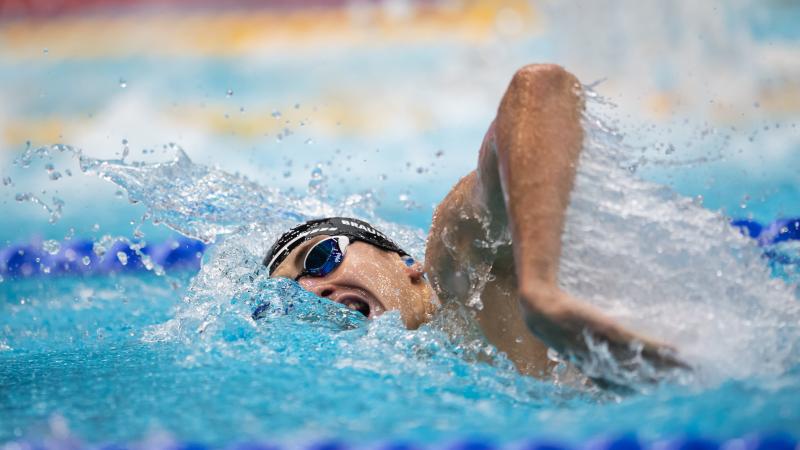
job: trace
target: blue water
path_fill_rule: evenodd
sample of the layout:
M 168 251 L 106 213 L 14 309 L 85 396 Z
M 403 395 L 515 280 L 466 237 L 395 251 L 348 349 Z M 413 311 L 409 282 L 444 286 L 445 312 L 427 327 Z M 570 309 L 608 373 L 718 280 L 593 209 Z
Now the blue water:
M 240 176 L 192 162 L 179 147 L 171 148 L 174 159 L 150 164 L 93 159 L 67 147 L 34 150 L 20 156 L 19 164 L 68 157 L 79 173 L 108 180 L 107 189 L 122 189 L 129 200 L 146 208 L 146 219 L 214 245 L 205 255 L 200 273 L 121 275 L 8 279 L 1 284 L 4 314 L 0 317 L 0 386 L 0 441 L 63 433 L 90 442 L 134 442 L 165 437 L 221 445 L 252 439 L 291 443 L 333 438 L 363 444 L 389 439 L 439 443 L 475 434 L 501 443 L 539 436 L 575 442 L 598 436 L 634 432 L 650 440 L 692 433 L 718 439 L 772 431 L 798 432 L 800 387 L 798 309 L 793 264 L 773 261 L 773 271 L 758 245 L 727 225 L 727 219 L 632 174 L 620 138 L 594 115 L 587 116 L 588 138 L 568 216 L 562 272 L 563 286 L 605 309 L 612 317 L 674 343 L 695 369 L 654 385 L 638 382 L 638 375 L 616 368 L 600 346 L 582 371 L 629 384 L 632 393 L 599 390 L 562 361 L 546 381 L 523 376 L 476 332 L 469 310 L 447 309 L 417 331 L 406 330 L 395 312 L 367 322 L 357 313 L 303 291 L 293 281 L 268 279 L 261 265 L 262 254 L 282 228 L 306 217 L 335 214 L 359 215 L 375 221 L 415 255 L 422 255 L 425 234 L 421 229 L 387 222 L 376 215 L 370 193 L 340 197 L 327 195 L 324 173 L 312 175 L 308 193 L 299 194 L 260 185 Z M 775 248 L 796 259 L 798 249 L 791 242 Z M 254 321 L 250 314 L 260 306 L 266 317 Z M 592 112 L 604 106 L 592 101 Z
M 663 7 L 641 6 L 634 10 L 666 18 L 662 29 L 645 20 L 615 24 L 616 10 L 598 7 L 591 14 L 567 4 L 548 11 L 546 35 L 472 45 L 453 42 L 365 47 L 342 53 L 311 52 L 285 56 L 243 55 L 220 58 L 130 56 L 116 59 L 61 60 L 56 49 L 18 61 L 0 57 L 1 113 L 24 118 L 68 117 L 66 143 L 77 148 L 52 148 L 44 141 L 4 148 L 1 176 L 14 179 L 0 194 L 5 219 L 0 224 L 0 243 L 92 240 L 104 246 L 117 240 L 156 244 L 178 233 L 210 243 L 199 272 L 152 269 L 140 274 L 49 276 L 0 280 L 0 441 L 55 435 L 94 443 L 184 440 L 220 445 L 255 439 L 291 443 L 333 439 L 366 444 L 392 439 L 447 442 L 478 434 L 502 443 L 538 436 L 578 443 L 597 436 L 634 432 L 651 441 L 686 434 L 722 439 L 781 430 L 800 438 L 800 248 L 795 241 L 762 248 L 727 225 L 730 219 L 751 217 L 764 223 L 798 215 L 796 111 L 758 105 L 765 86 L 782 79 L 791 94 L 792 66 L 764 55 L 796 56 L 796 6 L 733 2 L 718 16 L 700 14 L 721 5 L 680 3 Z M 290 282 L 267 280 L 259 263 L 269 243 L 287 226 L 308 217 L 346 213 L 373 220 L 419 258 L 433 205 L 475 164 L 477 146 L 512 70 L 530 61 L 558 61 L 586 80 L 609 78 L 596 87 L 622 105 L 615 109 L 603 100 L 591 99 L 588 139 L 568 217 L 561 274 L 563 286 L 626 325 L 672 343 L 696 369 L 653 386 L 615 367 L 600 347 L 582 370 L 629 383 L 632 392 L 601 391 L 562 361 L 546 381 L 522 376 L 476 332 L 469 310 L 447 310 L 418 331 L 406 331 L 393 313 L 369 323 L 353 312 L 314 297 Z M 202 129 L 202 121 L 181 122 L 175 116 L 205 114 L 268 118 L 268 133 L 252 136 Z M 632 106 L 649 104 L 648 92 L 660 89 L 681 94 L 666 119 Z M 338 105 L 360 111 L 361 122 L 330 127 Z M 14 198 L 31 192 L 52 210 Z M 267 317 L 254 322 L 251 312 L 264 305 Z M 584 30 L 565 37 L 559 29 Z M 293 134 L 277 139 L 284 126 Z

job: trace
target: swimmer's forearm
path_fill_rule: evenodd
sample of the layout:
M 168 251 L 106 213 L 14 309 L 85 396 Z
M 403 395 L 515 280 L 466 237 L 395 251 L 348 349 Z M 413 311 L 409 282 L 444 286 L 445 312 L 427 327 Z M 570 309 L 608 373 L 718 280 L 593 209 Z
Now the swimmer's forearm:
M 588 355 L 587 336 L 606 344 L 611 353 L 622 361 L 634 359 L 637 347 L 644 358 L 656 367 L 684 366 L 674 355 L 674 350 L 663 344 L 627 330 L 590 305 L 572 297 L 558 288 L 557 279 L 564 222 L 583 140 L 581 121 L 583 103 L 577 79 L 559 66 L 543 66 L 528 66 L 517 72 L 501 102 L 495 122 L 483 145 L 479 170 L 485 200 L 494 219 L 501 223 L 504 216 L 511 231 L 518 292 L 528 328 L 551 348 L 580 357 Z M 492 166 L 483 163 L 492 161 L 492 153 L 496 161 L 496 177 L 492 178 Z M 503 192 L 503 200 L 497 197 L 497 191 Z M 499 214 L 501 208 L 505 208 L 505 216 Z
M 561 249 L 561 235 L 584 133 L 580 121 L 583 106 L 577 79 L 562 68 L 554 65 L 531 65 L 519 70 L 515 75 L 501 102 L 496 119 L 484 142 L 478 171 L 486 202 L 495 223 L 507 225 L 512 234 L 515 265 L 520 289 L 527 283 L 555 286 Z

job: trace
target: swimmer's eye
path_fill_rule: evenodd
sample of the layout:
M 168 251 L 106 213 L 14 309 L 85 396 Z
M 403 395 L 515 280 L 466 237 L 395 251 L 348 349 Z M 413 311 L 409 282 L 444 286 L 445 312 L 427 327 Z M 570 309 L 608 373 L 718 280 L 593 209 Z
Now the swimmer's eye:
M 345 236 L 335 236 L 323 240 L 317 243 L 308 250 L 303 262 L 303 268 L 299 275 L 295 278 L 295 282 L 304 276 L 324 277 L 334 271 L 343 262 L 347 247 L 350 242 L 349 238 Z

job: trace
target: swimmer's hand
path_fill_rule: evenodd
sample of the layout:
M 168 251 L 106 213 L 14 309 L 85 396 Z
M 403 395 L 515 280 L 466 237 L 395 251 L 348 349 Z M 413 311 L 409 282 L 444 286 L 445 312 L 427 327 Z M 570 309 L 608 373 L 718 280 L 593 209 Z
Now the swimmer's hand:
M 592 357 L 587 336 L 591 338 L 593 343 L 607 346 L 608 351 L 614 358 L 620 369 L 630 372 L 639 372 L 644 381 L 655 382 L 661 377 L 649 370 L 643 370 L 645 363 L 658 372 L 665 372 L 671 369 L 690 369 L 688 365 L 679 359 L 675 348 L 631 331 L 616 323 L 594 307 L 571 296 L 557 287 L 541 283 L 533 283 L 520 289 L 520 302 L 528 329 L 546 344 L 561 354 L 570 356 L 579 361 L 587 361 Z

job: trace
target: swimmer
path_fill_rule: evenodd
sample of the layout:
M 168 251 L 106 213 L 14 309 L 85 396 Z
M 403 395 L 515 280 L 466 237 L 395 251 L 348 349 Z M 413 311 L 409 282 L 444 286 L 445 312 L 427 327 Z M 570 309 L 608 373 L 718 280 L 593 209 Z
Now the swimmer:
M 303 289 L 358 311 L 371 318 L 390 310 L 398 310 L 407 328 L 414 329 L 432 318 L 440 305 L 465 304 L 478 294 L 483 308 L 473 310 L 485 337 L 499 350 L 506 353 L 522 373 L 541 376 L 553 365 L 547 356 L 547 347 L 580 360 L 589 356 L 586 336 L 606 345 L 618 361 L 633 369 L 637 368 L 637 348 L 643 359 L 658 368 L 682 366 L 669 346 L 630 331 L 604 315 L 602 311 L 564 292 L 557 283 L 562 231 L 583 138 L 581 120 L 583 101 L 578 80 L 563 68 L 553 65 L 528 65 L 515 72 L 480 148 L 477 168 L 460 180 L 436 208 L 427 240 L 424 264 L 415 260 L 382 233 L 365 222 L 348 218 L 328 218 L 300 224 L 280 237 L 263 260 L 271 276 L 295 279 Z M 479 293 L 469 273 L 480 267 L 486 268 L 485 284 Z

